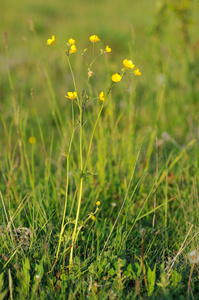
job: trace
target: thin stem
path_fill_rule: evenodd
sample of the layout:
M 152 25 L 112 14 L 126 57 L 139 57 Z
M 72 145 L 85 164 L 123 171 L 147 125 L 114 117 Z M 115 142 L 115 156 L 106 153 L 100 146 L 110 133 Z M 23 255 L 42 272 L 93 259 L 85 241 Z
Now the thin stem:
M 97 55 L 90 64 L 90 68 L 92 66 L 95 61 L 96 61 L 98 57 L 99 57 L 104 53 L 101 53 Z
M 79 217 L 81 202 L 82 195 L 83 185 L 83 178 L 81 178 L 80 183 L 80 187 L 78 201 L 77 213 L 76 214 L 75 225 L 72 237 L 72 244 L 70 253 L 70 257 L 69 264 L 72 265 L 73 259 L 74 244 L 76 240 L 76 234 L 78 221 Z
M 68 54 L 67 56 L 66 54 L 67 58 L 67 59 L 70 70 L 72 78 L 75 91 L 77 94 L 77 90 L 76 83 L 73 71 L 70 61 Z M 78 104 L 81 104 L 79 102 L 79 98 L 77 95 Z
M 32 176 L 32 180 L 33 190 L 34 188 L 34 184 L 35 186 L 34 181 L 34 144 L 32 144 L 31 155 L 31 162 Z
M 76 216 L 75 222 L 75 226 L 73 231 L 72 240 L 72 244 L 70 253 L 70 257 L 69 264 L 72 265 L 73 259 L 74 244 L 76 240 L 77 225 L 78 223 L 80 211 L 81 202 L 83 187 L 83 159 L 82 146 L 83 136 L 82 132 L 83 122 L 83 110 L 81 105 L 80 110 L 80 142 L 79 146 L 80 152 L 80 170 L 81 174 L 80 183 L 78 200 Z
M 156 211 L 155 211 L 157 200 L 157 190 L 158 174 L 158 139 L 156 136 L 156 181 L 155 186 L 154 201 L 154 210 L 152 224 L 152 231 L 154 231 L 155 223 Z
M 12 79 L 10 71 L 9 62 L 9 54 L 8 50 L 7 37 L 7 33 L 8 32 L 4 31 L 4 42 L 6 54 L 7 68 L 7 73 L 10 86 L 11 91 L 14 91 L 14 88 Z
M 65 224 L 65 218 L 67 206 L 68 198 L 68 191 L 69 175 L 69 156 L 67 156 L 67 176 L 66 183 L 65 196 L 65 200 L 64 211 L 62 221 L 61 230 L 59 240 L 58 247 L 56 255 L 56 257 L 57 259 L 59 254 L 61 243 L 62 238 L 65 227 L 64 222 Z
M 83 137 L 82 133 L 83 129 L 82 126 L 83 128 L 83 109 L 81 105 L 80 110 L 80 145 L 79 143 L 80 151 L 80 169 L 82 173 L 83 169 L 83 160 L 82 147 L 82 143 Z
M 105 249 L 107 244 L 108 243 L 112 233 L 115 227 L 120 215 L 121 215 L 121 213 L 126 201 L 130 187 L 134 176 L 135 170 L 138 160 L 141 149 L 139 149 L 136 160 L 134 166 L 131 176 L 126 192 L 123 202 L 117 217 L 114 223 L 110 232 L 106 241 L 100 254 L 100 258 Z
M 32 176 L 32 174 L 29 161 L 28 158 L 27 152 L 26 149 L 26 144 L 24 140 L 25 139 L 24 136 L 22 128 L 19 129 L 21 129 L 21 133 L 23 146 L 24 154 L 27 167 L 28 171 L 30 184 L 33 191 L 34 193 L 34 182 Z
M 147 290 L 147 282 L 145 269 L 144 260 L 144 247 L 145 235 L 143 235 L 142 240 L 142 247 L 141 252 L 142 266 L 143 273 L 145 285 L 145 286 Z
M 85 173 L 85 172 L 87 165 L 90 154 L 92 143 L 95 131 L 100 117 L 102 111 L 104 107 L 105 102 L 103 102 L 103 103 L 98 114 L 95 124 L 93 128 L 93 130 L 91 136 L 88 150 L 85 164 L 84 165 L 83 173 Z
M 66 181 L 65 196 L 65 202 L 63 215 L 61 229 L 59 240 L 58 247 L 56 255 L 56 257 L 57 259 L 59 254 L 61 243 L 62 238 L 65 227 L 65 219 L 67 207 L 68 199 L 68 194 L 69 178 L 69 159 L 72 143 L 74 137 L 74 133 L 76 128 L 74 128 L 72 134 L 69 147 L 68 152 L 66 156 L 67 160 L 67 177 Z
M 73 235 L 73 237 L 72 237 L 74 242 L 75 242 L 77 237 L 76 235 L 78 220 L 80 212 L 81 202 L 82 195 L 83 185 L 83 178 L 81 178 L 80 181 L 80 187 L 78 199 L 78 204 L 77 211 L 76 215 L 75 224 Z M 74 246 L 73 244 L 72 247 Z
M 188 286 L 187 295 L 187 299 L 189 299 L 189 294 L 191 282 L 191 279 L 193 272 L 195 264 L 192 264 L 192 265 L 189 277 Z
M 93 43 L 93 45 L 92 52 L 93 50 L 92 56 L 92 60 L 94 56 L 95 43 Z

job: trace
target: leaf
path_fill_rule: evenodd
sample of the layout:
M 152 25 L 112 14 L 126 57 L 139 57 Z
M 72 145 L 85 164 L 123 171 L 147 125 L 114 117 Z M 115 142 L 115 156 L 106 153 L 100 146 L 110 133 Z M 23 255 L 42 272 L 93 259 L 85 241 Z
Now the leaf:
M 20 286 L 21 294 L 25 295 L 23 296 L 28 296 L 29 294 L 30 278 L 30 266 L 29 259 L 26 257 L 24 261 L 22 261 L 22 267 L 23 265 L 21 272 L 22 276 L 20 282 Z
M 177 272 L 178 271 L 172 270 L 171 271 L 171 286 L 176 287 L 174 288 L 178 287 L 178 286 L 182 279 L 182 275 Z
M 6 295 L 8 291 L 8 289 L 5 289 L 4 291 L 0 293 L 0 300 L 4 300 Z
M 136 276 L 137 279 L 141 274 L 142 272 L 142 265 L 137 262 L 136 261 L 133 265 L 133 269 L 136 270 L 134 272 Z
M 43 256 L 39 264 L 40 265 L 36 264 L 35 268 L 35 272 L 34 281 L 32 288 L 32 295 L 31 299 L 34 299 L 36 291 L 37 291 L 42 278 L 44 273 L 43 263 L 45 256 Z
M 147 267 L 147 275 L 148 291 L 148 297 L 149 297 L 153 294 L 155 286 L 156 274 L 156 262 L 155 265 L 153 269 L 153 271 L 149 266 L 147 262 L 146 261 Z
M 60 278 L 62 281 L 66 281 L 67 279 L 67 275 L 64 273 L 62 273 L 60 277 Z
M 0 293 L 3 289 L 4 281 L 3 275 L 4 275 L 3 271 L 0 275 Z
M 114 268 L 111 268 L 108 272 L 108 274 L 112 276 L 116 274 L 116 270 L 115 272 Z
M 127 267 L 127 271 L 132 272 L 133 272 L 132 264 L 130 263 Z
M 0 276 L 0 300 L 6 299 L 5 298 L 5 297 L 8 291 L 8 289 L 6 289 L 3 291 L 4 280 L 3 275 L 4 277 L 4 273 L 1 273 Z

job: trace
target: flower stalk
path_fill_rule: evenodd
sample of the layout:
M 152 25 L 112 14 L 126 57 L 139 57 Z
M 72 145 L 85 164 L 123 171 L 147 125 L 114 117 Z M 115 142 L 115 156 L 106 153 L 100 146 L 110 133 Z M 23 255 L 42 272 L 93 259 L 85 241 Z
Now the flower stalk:
M 123 62 L 123 67 L 120 73 L 114 73 L 111 77 L 111 82 L 109 87 L 106 92 L 101 91 L 98 97 L 92 99 L 99 99 L 102 103 L 96 118 L 88 144 L 88 148 L 85 160 L 83 158 L 83 137 L 84 115 L 87 102 L 89 102 L 91 98 L 87 95 L 90 79 L 94 74 L 91 68 L 98 58 L 105 53 L 109 53 L 113 50 L 107 45 L 104 50 L 100 48 L 100 52 L 95 56 L 95 43 L 100 41 L 100 38 L 96 35 L 92 35 L 89 39 L 93 45 L 93 54 L 90 63 L 87 63 L 85 56 L 86 49 L 79 51 L 75 44 L 75 40 L 71 37 L 67 43 L 68 48 L 65 52 L 73 83 L 74 90 L 66 93 L 65 97 L 72 101 L 72 124 L 73 128 L 68 151 L 62 151 L 62 153 L 66 158 L 67 167 L 66 168 L 66 179 L 65 194 L 64 209 L 62 217 L 61 227 L 56 255 L 56 260 L 58 260 L 62 241 L 65 228 L 68 223 L 74 223 L 72 234 L 69 261 L 70 268 L 73 265 L 74 249 L 79 233 L 86 221 L 90 219 L 94 221 L 95 219 L 95 215 L 99 209 L 100 201 L 96 202 L 97 207 L 95 212 L 90 214 L 86 220 L 78 226 L 80 214 L 84 180 L 87 170 L 88 161 L 90 156 L 92 144 L 95 132 L 107 98 L 115 84 L 121 81 L 123 77 L 129 70 L 134 69 L 135 65 L 131 60 L 125 59 Z M 70 156 L 72 145 L 74 139 L 75 131 L 79 127 L 79 162 L 80 176 L 77 190 L 78 192 L 76 213 L 74 222 L 65 222 L 67 211 L 68 202 L 69 184 Z M 77 52 L 82 55 L 88 71 L 87 76 L 87 81 L 83 90 L 84 91 L 78 93 L 76 82 L 72 66 L 71 67 L 70 56 Z M 76 104 L 79 111 L 78 124 L 75 124 L 75 113 L 74 104 Z M 47 45 L 54 45 L 56 42 L 55 36 L 51 36 L 53 37 L 47 40 Z M 138 67 L 132 73 L 137 76 L 142 75 Z M 143 238 L 143 246 L 144 244 L 144 236 Z M 71 209 L 73 209 L 73 204 Z

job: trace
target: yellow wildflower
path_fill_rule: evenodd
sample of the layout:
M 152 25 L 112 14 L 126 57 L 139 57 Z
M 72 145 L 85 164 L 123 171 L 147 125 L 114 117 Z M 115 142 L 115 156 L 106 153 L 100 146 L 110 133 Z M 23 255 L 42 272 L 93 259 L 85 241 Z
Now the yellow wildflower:
M 93 215 L 91 215 L 91 219 L 94 221 L 95 220 L 95 216 Z
M 99 37 L 97 35 L 93 35 L 91 36 L 90 36 L 89 40 L 94 43 L 100 41 Z
M 75 44 L 75 40 L 71 38 L 68 40 L 69 45 L 70 44 L 71 45 Z
M 105 95 L 103 91 L 102 91 L 99 96 L 99 97 L 101 101 L 105 101 Z
M 77 93 L 75 92 L 68 92 L 67 95 L 64 96 L 69 99 L 74 100 L 77 98 Z
M 112 51 L 112 50 L 107 44 L 106 48 L 105 48 L 107 53 L 108 53 Z
M 112 75 L 111 78 L 111 79 L 113 82 L 117 82 L 121 81 L 122 77 L 119 73 L 116 73 Z
M 139 68 L 137 68 L 134 70 L 134 74 L 137 76 L 141 76 L 141 72 L 140 72 Z
M 34 136 L 30 136 L 32 137 L 29 137 L 29 143 L 32 144 L 36 143 L 36 138 Z
M 55 41 L 55 37 L 56 36 L 52 35 L 52 39 L 48 39 L 47 41 L 47 45 L 51 45 L 55 44 L 56 40 Z
M 70 54 L 75 53 L 77 50 L 76 46 L 73 44 L 72 44 L 69 51 Z
M 133 69 L 135 66 L 131 60 L 125 59 L 124 58 L 123 63 L 124 67 L 127 69 Z
M 96 204 L 98 206 L 100 206 L 101 202 L 100 204 L 100 201 L 97 201 Z

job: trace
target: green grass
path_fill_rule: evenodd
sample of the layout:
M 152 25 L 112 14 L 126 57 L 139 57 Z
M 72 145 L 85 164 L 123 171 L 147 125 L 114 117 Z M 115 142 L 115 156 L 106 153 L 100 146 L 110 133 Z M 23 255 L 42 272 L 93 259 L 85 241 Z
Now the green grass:
M 150 1 L 113 1 L 87 2 L 39 1 L 19 2 L 8 0 L 0 4 L 1 11 L 0 74 L 0 242 L 0 299 L 174 299 L 197 299 L 199 294 L 198 276 L 199 268 L 190 264 L 188 254 L 198 247 L 199 220 L 198 205 L 199 151 L 198 147 L 199 91 L 198 71 L 199 53 L 198 41 L 199 7 L 197 1 L 163 1 L 156 5 Z M 77 210 L 81 167 L 79 150 L 80 126 L 76 128 L 69 161 L 68 192 L 65 226 L 61 240 L 60 235 L 66 195 L 67 169 L 67 160 L 62 151 L 68 149 L 73 128 L 71 109 L 71 101 L 63 97 L 67 92 L 75 90 L 65 54 L 59 49 L 66 50 L 68 38 L 75 38 L 78 49 L 88 48 L 87 57 L 92 55 L 89 38 L 93 34 L 97 34 L 102 40 L 95 45 L 96 51 L 108 45 L 112 48 L 112 53 L 100 56 L 92 70 L 96 74 L 90 79 L 89 95 L 94 98 L 110 86 L 112 73 L 121 71 L 123 58 L 132 59 L 143 74 L 139 78 L 128 74 L 114 86 L 107 98 L 95 131 L 87 167 L 88 174 L 84 177 L 78 226 L 82 227 L 75 244 L 73 266 L 69 265 L 72 237 Z M 87 105 L 82 130 L 83 146 L 82 157 L 85 164 L 92 132 L 102 102 L 97 98 Z M 87 77 L 87 70 L 80 55 L 76 53 L 70 56 L 79 93 L 84 89 Z M 56 46 L 47 46 L 46 41 L 53 33 L 56 37 Z M 101 203 L 93 221 L 89 216 L 96 210 L 96 201 Z M 3 29 L 7 32 L 7 51 L 3 40 Z M 36 144 L 30 144 L 28 139 L 32 136 L 36 137 Z M 139 232 L 143 227 L 147 231 L 143 237 Z M 58 252 L 59 238 L 62 243 Z M 76 120 L 79 112 L 75 108 Z

